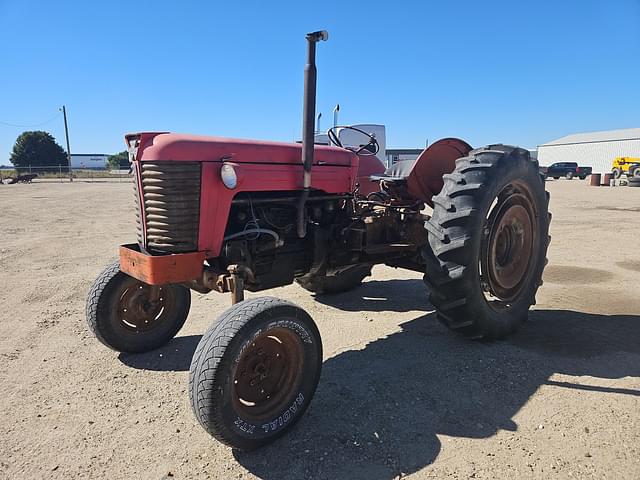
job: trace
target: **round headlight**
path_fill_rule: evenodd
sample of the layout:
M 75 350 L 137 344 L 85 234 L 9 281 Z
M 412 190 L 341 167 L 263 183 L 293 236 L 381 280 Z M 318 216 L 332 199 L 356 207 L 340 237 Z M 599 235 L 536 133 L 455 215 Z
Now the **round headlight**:
M 220 171 L 221 179 L 223 183 L 227 188 L 232 189 L 236 188 L 237 184 L 237 175 L 232 165 L 228 164 L 223 164 Z

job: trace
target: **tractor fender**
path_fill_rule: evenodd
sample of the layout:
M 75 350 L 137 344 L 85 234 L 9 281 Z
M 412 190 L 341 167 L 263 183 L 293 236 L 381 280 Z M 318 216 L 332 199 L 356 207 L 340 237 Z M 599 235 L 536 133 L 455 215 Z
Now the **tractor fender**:
M 465 156 L 473 149 L 467 142 L 457 138 L 444 138 L 433 143 L 419 155 L 407 179 L 407 189 L 410 196 L 433 207 L 432 197 L 438 194 L 444 186 L 443 175 L 454 171 L 457 159 Z

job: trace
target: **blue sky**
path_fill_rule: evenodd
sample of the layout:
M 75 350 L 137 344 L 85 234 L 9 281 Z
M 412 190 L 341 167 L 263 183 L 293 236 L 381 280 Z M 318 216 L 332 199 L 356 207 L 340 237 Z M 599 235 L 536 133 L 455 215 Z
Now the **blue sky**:
M 494 2 L 466 1 L 374 1 L 260 2 L 244 1 L 104 2 L 0 0 L 0 162 L 7 162 L 15 138 L 25 129 L 5 124 L 33 125 L 52 118 L 63 103 L 68 109 L 72 151 L 79 153 L 115 152 L 122 149 L 124 132 L 158 130 L 289 141 L 300 136 L 305 32 L 327 28 L 331 39 L 318 47 L 318 111 L 323 112 L 323 127 L 329 127 L 333 105 L 341 103 L 340 123 L 386 123 L 388 147 L 417 147 L 444 136 L 460 136 L 474 145 L 500 142 L 532 147 L 568 133 L 593 130 L 640 127 L 640 0 Z M 48 130 L 64 145 L 63 121 L 60 117 L 35 129 Z

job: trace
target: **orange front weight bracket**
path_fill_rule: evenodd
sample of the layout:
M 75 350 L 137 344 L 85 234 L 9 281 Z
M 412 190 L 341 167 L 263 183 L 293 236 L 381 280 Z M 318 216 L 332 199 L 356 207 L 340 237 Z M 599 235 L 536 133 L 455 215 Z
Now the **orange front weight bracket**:
M 151 255 L 141 252 L 137 244 L 120 245 L 120 267 L 121 271 L 149 285 L 161 285 L 190 282 L 202 278 L 205 258 L 205 253 L 201 252 L 161 255 Z

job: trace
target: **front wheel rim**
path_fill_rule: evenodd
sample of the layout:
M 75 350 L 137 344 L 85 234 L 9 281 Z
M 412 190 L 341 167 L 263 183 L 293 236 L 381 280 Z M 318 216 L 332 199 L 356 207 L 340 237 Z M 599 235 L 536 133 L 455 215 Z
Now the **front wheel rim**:
M 302 341 L 296 333 L 287 328 L 277 327 L 263 332 L 256 337 L 245 347 L 237 361 L 237 365 L 233 374 L 232 397 L 232 402 L 236 411 L 249 420 L 258 421 L 269 420 L 289 407 L 296 395 L 302 380 L 302 373 L 304 369 L 304 350 Z
M 152 286 L 142 282 L 135 281 L 124 289 L 119 297 L 117 312 L 117 317 L 121 326 L 127 330 L 134 332 L 148 332 L 156 329 L 165 324 L 170 314 L 175 308 L 176 299 L 168 288 Z

